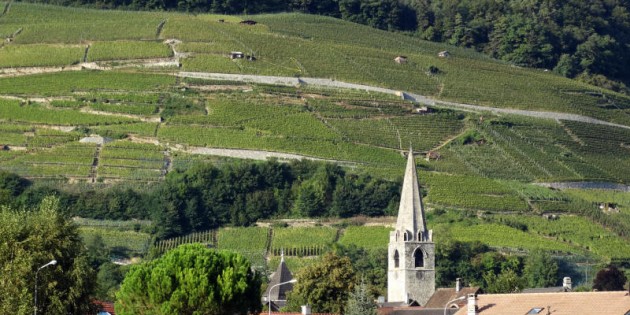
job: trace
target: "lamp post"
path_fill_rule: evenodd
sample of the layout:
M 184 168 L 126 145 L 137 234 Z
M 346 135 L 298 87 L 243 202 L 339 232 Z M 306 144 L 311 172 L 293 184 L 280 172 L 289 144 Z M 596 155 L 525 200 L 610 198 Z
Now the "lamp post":
M 444 311 L 443 314 L 445 315 L 448 313 L 446 312 L 449 304 L 462 300 L 465 300 L 466 298 L 466 296 L 461 296 L 446 303 L 444 307 Z
M 271 315 L 271 303 L 270 296 L 271 292 L 275 287 L 280 286 L 286 284 L 292 283 L 296 283 L 297 281 L 297 279 L 291 279 L 291 280 L 274 285 L 269 289 L 267 297 L 268 307 L 268 314 Z
M 38 284 L 37 286 L 38 278 L 38 274 L 40 270 L 49 266 L 58 264 L 57 263 L 57 261 L 53 259 L 54 260 L 52 260 L 46 264 L 38 268 L 35 275 L 35 279 L 34 296 L 34 315 L 37 315 L 37 292 Z

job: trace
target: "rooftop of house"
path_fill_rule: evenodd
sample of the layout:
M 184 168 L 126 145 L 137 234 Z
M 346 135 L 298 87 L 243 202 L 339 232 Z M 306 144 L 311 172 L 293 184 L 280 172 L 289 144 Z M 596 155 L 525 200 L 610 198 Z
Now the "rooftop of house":
M 114 304 L 115 303 L 102 301 L 94 300 L 93 302 L 96 306 L 97 304 L 98 310 L 97 315 L 115 315 Z
M 449 302 L 462 297 L 465 297 L 469 294 L 478 294 L 480 289 L 479 287 L 463 287 L 457 292 L 455 288 L 438 288 L 435 292 L 427 302 L 425 306 L 427 308 L 444 308 L 448 302 Z M 455 303 L 458 307 L 462 307 L 466 305 L 467 301 L 463 299 Z
M 414 307 L 382 307 L 377 310 L 378 315 L 441 315 L 445 314 L 444 310 L 444 308 L 436 308 Z M 447 309 L 446 314 L 451 315 L 455 314 L 456 309 Z
M 609 292 L 573 292 L 551 293 L 504 294 L 483 294 L 477 296 L 478 315 L 525 315 L 534 314 L 546 315 L 550 314 L 557 315 L 573 315 L 578 314 L 587 315 L 596 314 L 619 315 L 626 315 L 630 314 L 630 293 L 627 291 L 613 291 Z M 454 315 L 467 315 L 467 307 L 463 307 Z

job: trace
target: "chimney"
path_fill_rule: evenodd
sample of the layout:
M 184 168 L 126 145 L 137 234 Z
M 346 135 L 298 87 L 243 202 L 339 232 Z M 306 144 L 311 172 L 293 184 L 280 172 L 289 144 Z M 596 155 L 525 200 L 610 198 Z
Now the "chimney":
M 461 278 L 457 278 L 456 280 L 456 284 L 455 288 L 456 292 L 460 292 L 461 290 Z
M 467 314 L 468 315 L 477 315 L 479 314 L 477 304 L 477 299 L 475 294 L 468 294 Z
M 563 288 L 565 292 L 573 291 L 572 290 L 572 282 L 570 277 L 564 277 L 563 280 Z
M 311 307 L 308 305 L 302 305 L 301 308 L 302 310 L 301 314 L 304 315 L 311 315 Z

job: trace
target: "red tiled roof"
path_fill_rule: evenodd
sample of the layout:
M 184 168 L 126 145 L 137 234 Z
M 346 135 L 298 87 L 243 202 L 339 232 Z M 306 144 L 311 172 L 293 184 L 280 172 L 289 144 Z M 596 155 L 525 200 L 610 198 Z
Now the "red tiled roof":
M 115 315 L 114 304 L 115 303 L 109 302 L 94 300 L 93 303 L 98 306 L 98 309 L 97 314 L 102 311 L 110 313 L 111 315 Z
M 427 308 L 443 308 L 449 302 L 455 299 L 465 296 L 469 294 L 478 294 L 480 289 L 479 287 L 463 287 L 458 293 L 455 288 L 438 288 L 435 292 L 430 298 L 427 302 L 425 306 Z M 454 303 L 460 307 L 466 304 L 465 300 Z
M 524 315 L 534 308 L 542 308 L 541 315 L 550 313 L 554 315 L 574 315 L 578 314 L 585 315 L 605 314 L 606 315 L 626 315 L 630 310 L 630 295 L 628 291 L 615 291 L 611 292 L 580 292 L 546 293 L 508 294 L 483 294 L 477 296 L 477 304 L 479 311 L 479 315 Z M 467 315 L 467 308 L 464 307 L 454 315 Z

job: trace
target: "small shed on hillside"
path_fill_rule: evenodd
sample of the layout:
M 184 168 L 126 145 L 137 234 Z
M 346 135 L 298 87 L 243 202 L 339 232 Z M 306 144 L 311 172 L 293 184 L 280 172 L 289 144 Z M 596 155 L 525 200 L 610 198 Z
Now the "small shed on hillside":
M 438 53 L 438 57 L 442 58 L 446 58 L 450 57 L 450 55 L 449 51 L 448 51 L 444 50 L 446 51 L 442 51 Z
M 79 140 L 80 143 L 92 143 L 102 145 L 113 141 L 113 138 L 103 137 L 99 135 L 94 135 L 94 134 L 87 137 L 85 137 Z
M 249 25 L 256 25 L 257 23 L 256 21 L 252 20 L 244 20 L 240 22 L 240 24 Z
M 245 54 L 242 52 L 236 51 L 232 51 L 230 54 L 230 58 L 233 59 L 241 59 L 245 57 Z
M 401 64 L 406 64 L 408 62 L 408 58 L 406 56 L 400 55 L 396 57 L 395 56 L 394 60 L 396 63 Z

